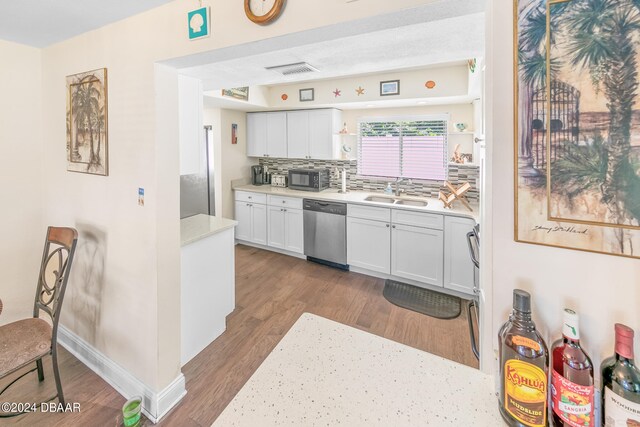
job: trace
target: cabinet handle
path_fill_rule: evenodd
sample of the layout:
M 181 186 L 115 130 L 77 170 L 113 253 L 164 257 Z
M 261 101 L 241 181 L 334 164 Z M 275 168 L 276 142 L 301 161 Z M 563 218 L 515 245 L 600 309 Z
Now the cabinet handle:
M 391 226 L 388 224 L 386 224 L 386 227 L 388 228 Z
M 283 204 L 287 202 L 285 201 L 284 199 L 282 202 Z
M 248 196 L 248 200 L 249 198 L 251 201 L 252 197 L 253 196 Z
M 397 227 L 394 225 L 391 227 L 395 229 Z
M 283 209 L 284 212 L 287 212 L 287 209 Z

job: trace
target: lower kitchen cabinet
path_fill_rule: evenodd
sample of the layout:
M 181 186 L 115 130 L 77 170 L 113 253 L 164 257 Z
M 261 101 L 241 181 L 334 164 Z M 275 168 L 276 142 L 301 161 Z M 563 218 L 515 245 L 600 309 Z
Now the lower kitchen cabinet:
M 303 253 L 304 247 L 303 241 L 304 237 L 303 222 L 303 215 L 302 210 L 298 209 L 283 208 L 279 206 L 268 206 L 268 246 L 298 253 Z
M 453 290 L 469 294 L 473 294 L 474 284 L 474 266 L 471 260 L 468 247 L 467 237 L 467 233 L 471 231 L 475 225 L 475 221 L 468 218 L 449 216 L 445 216 L 445 235 L 444 252 L 445 256 L 444 273 L 444 287 Z
M 358 218 L 347 217 L 347 259 L 349 265 L 386 274 L 390 274 L 391 244 L 391 235 L 389 222 L 376 221 Z
M 235 217 L 238 222 L 236 230 L 236 239 L 266 245 L 267 243 L 267 216 L 266 205 L 244 202 L 240 201 L 236 201 L 235 206 Z
M 405 278 L 437 286 L 443 286 L 443 252 L 444 238 L 442 230 L 395 224 L 392 226 L 391 241 L 391 274 L 398 277 Z

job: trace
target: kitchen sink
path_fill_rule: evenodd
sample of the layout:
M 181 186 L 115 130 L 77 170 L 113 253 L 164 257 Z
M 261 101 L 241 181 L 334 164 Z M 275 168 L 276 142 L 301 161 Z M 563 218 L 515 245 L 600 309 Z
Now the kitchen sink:
M 428 205 L 428 202 L 420 200 L 402 199 L 395 201 L 395 204 L 419 207 L 424 207 Z
M 377 196 L 372 196 L 369 196 L 363 200 L 370 202 L 382 203 L 393 204 L 397 200 L 389 197 Z

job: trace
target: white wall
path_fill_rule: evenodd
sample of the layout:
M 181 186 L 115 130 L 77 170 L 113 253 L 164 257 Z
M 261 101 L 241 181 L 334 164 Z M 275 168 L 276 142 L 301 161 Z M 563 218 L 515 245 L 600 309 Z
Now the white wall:
M 2 63 L 0 67 L 0 233 L 2 239 L 0 246 L 0 267 L 2 274 L 0 281 L 0 296 L 5 306 L 0 318 L 0 325 L 32 315 L 35 292 L 46 229 L 42 224 L 41 208 L 42 202 L 42 105 L 41 98 L 42 82 L 41 53 L 38 49 L 0 40 L 0 56 Z
M 299 108 L 313 108 L 318 105 L 350 103 L 356 102 L 392 101 L 404 99 L 426 99 L 440 97 L 468 96 L 468 70 L 467 65 L 457 65 L 455 66 L 434 67 L 411 71 L 393 72 L 323 80 L 285 85 L 272 86 L 269 91 L 269 105 L 274 108 L 282 109 Z M 400 94 L 392 96 L 380 96 L 380 81 L 400 80 Z M 299 89 L 314 88 L 314 101 L 299 102 Z M 425 83 L 430 80 L 436 82 L 436 86 L 432 89 L 425 88 Z M 365 89 L 361 96 L 355 91 L 359 88 Z M 340 96 L 335 96 L 334 91 L 340 89 Z M 287 94 L 287 100 L 282 99 L 283 94 Z
M 241 179 L 250 179 L 250 166 L 256 164 L 255 159 L 251 159 L 246 156 L 247 134 L 246 117 L 246 113 L 240 111 L 221 109 L 221 147 L 222 167 L 221 172 L 222 200 L 222 204 L 220 212 L 225 218 L 234 218 L 234 196 L 231 187 L 231 181 Z M 237 137 L 237 144 L 231 144 L 231 127 L 232 123 L 238 124 Z
M 513 95 L 513 2 L 505 2 L 499 6 L 493 7 L 489 18 L 493 23 L 490 29 L 491 52 L 487 66 L 490 81 L 487 89 L 491 107 L 487 144 L 491 157 L 492 203 L 489 210 L 492 215 L 493 230 L 492 234 L 493 260 L 490 265 L 483 264 L 483 268 L 491 268 L 493 273 L 493 315 L 491 320 L 494 348 L 497 348 L 497 330 L 506 319 L 510 309 L 512 288 L 522 288 L 532 293 L 534 318 L 549 344 L 561 335 L 561 319 L 563 306 L 574 308 L 581 316 L 582 341 L 597 368 L 604 357 L 613 353 L 613 323 L 624 322 L 640 333 L 640 261 L 631 259 L 514 242 L 514 222 Z M 640 354 L 640 339 L 636 339 L 636 353 Z

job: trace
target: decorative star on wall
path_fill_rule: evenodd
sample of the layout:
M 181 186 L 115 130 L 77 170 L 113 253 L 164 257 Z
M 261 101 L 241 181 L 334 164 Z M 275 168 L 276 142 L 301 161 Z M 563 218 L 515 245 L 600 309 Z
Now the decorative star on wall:
M 363 95 L 364 95 L 365 91 L 365 89 L 360 86 L 356 89 L 355 90 L 358 96 Z
M 335 89 L 337 90 L 333 91 L 334 96 L 337 97 L 341 96 L 341 91 L 339 89 Z

